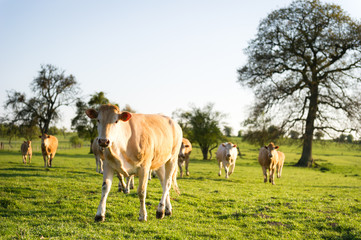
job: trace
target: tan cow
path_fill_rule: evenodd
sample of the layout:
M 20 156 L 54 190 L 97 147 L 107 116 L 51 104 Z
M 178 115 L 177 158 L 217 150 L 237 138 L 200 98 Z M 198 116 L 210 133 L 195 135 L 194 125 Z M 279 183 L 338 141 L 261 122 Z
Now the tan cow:
M 41 136 L 38 137 L 41 138 L 41 145 L 42 153 L 44 161 L 44 167 L 52 167 L 52 161 L 54 158 L 57 150 L 58 144 L 58 140 L 55 136 L 44 134 Z
M 186 173 L 187 176 L 189 176 L 189 172 L 188 168 L 189 162 L 189 157 L 191 153 L 192 149 L 192 146 L 189 140 L 185 138 L 183 138 L 178 158 L 178 165 L 180 169 L 180 177 L 183 177 L 183 171 L 182 166 L 185 165 Z
M 111 187 L 114 170 L 126 177 L 137 173 L 139 180 L 138 195 L 140 203 L 139 221 L 147 221 L 147 213 L 145 204 L 145 200 L 148 181 L 149 169 L 156 170 L 159 179 L 163 189 L 163 194 L 157 209 L 156 214 L 156 218 L 162 218 L 166 215 L 172 215 L 172 209 L 169 195 L 172 182 L 175 190 L 179 192 L 176 179 L 177 171 L 177 160 L 182 140 L 182 131 L 179 125 L 169 118 L 161 115 L 131 113 L 127 112 L 121 112 L 117 106 L 109 105 L 101 105 L 98 111 L 89 108 L 86 112 L 87 116 L 92 119 L 97 119 L 98 123 L 98 145 L 104 148 L 104 155 L 102 197 L 95 218 L 96 221 L 105 221 L 106 201 Z
M 278 177 L 282 177 L 281 176 L 282 169 L 285 158 L 285 157 L 284 153 L 280 152 L 278 152 L 279 146 L 275 146 L 273 142 L 272 142 L 267 146 L 265 146 L 260 149 L 259 153 L 258 160 L 262 168 L 264 177 L 264 182 L 267 182 L 267 170 L 269 170 L 269 182 L 273 184 L 274 185 L 275 184 L 274 179 L 274 175 L 277 170 L 278 170 Z
M 238 153 L 237 150 L 237 145 L 234 144 L 230 142 L 226 142 L 228 143 L 222 143 L 219 147 L 216 153 L 216 157 L 218 162 L 219 167 L 219 171 L 218 175 L 221 176 L 222 165 L 223 165 L 225 172 L 225 178 L 228 179 L 229 177 L 233 172 L 235 168 L 236 161 Z
M 92 144 L 92 150 L 96 160 L 96 172 L 101 173 L 103 173 L 103 162 L 105 158 L 103 153 L 104 149 L 98 145 L 98 138 L 95 138 Z M 123 192 L 126 194 L 130 193 L 130 189 L 134 189 L 134 175 L 127 177 L 127 182 L 125 185 L 124 176 L 118 173 L 117 172 L 117 176 L 119 180 L 118 186 L 118 190 L 119 192 Z
M 29 164 L 31 163 L 32 153 L 31 141 L 24 141 L 22 145 L 21 144 L 21 148 L 23 163 L 26 164 L 27 162 L 27 156 L 29 156 Z

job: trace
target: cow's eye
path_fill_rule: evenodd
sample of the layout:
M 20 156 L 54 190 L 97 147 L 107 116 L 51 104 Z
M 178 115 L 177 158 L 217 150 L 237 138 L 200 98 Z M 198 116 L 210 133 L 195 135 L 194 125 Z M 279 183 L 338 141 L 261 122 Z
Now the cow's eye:
M 100 122 L 98 118 L 97 122 L 100 123 Z
M 114 122 L 117 123 L 119 121 L 117 120 Z

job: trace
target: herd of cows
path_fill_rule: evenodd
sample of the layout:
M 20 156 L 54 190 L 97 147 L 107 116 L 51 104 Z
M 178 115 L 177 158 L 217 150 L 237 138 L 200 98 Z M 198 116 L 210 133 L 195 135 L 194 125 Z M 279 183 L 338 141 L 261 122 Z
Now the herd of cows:
M 112 183 L 114 172 L 119 179 L 118 189 L 128 194 L 130 189 L 134 187 L 134 175 L 138 175 L 139 183 L 137 192 L 140 202 L 139 221 L 147 221 L 147 212 L 145 202 L 148 181 L 151 177 L 152 171 L 156 173 L 162 185 L 163 193 L 156 212 L 156 217 L 161 219 L 172 214 L 172 206 L 170 200 L 170 191 L 172 184 L 175 191 L 179 193 L 177 182 L 177 174 L 179 166 L 181 178 L 183 175 L 183 168 L 185 164 L 185 172 L 189 177 L 189 157 L 192 150 L 192 146 L 189 140 L 183 137 L 182 130 L 178 124 L 168 117 L 156 114 L 140 114 L 121 111 L 114 105 L 109 104 L 100 106 L 99 110 L 91 109 L 86 110 L 86 116 L 97 121 L 98 136 L 92 144 L 92 148 L 96 161 L 96 171 L 103 174 L 103 179 L 101 199 L 96 215 L 95 221 L 105 221 L 106 202 Z M 274 184 L 274 177 L 276 170 L 280 178 L 285 157 L 282 152 L 277 151 L 278 147 L 271 142 L 268 146 L 261 147 L 258 160 L 262 168 L 265 182 L 267 182 L 267 168 L 269 172 L 269 182 Z M 237 145 L 228 142 L 220 144 L 216 153 L 219 169 L 219 177 L 223 167 L 227 179 L 234 172 L 237 154 Z M 59 143 L 55 136 L 44 134 L 41 137 L 41 146 L 44 163 L 44 167 L 51 167 Z M 27 155 L 30 163 L 32 154 L 31 141 L 24 141 L 21 147 L 23 162 L 27 164 Z

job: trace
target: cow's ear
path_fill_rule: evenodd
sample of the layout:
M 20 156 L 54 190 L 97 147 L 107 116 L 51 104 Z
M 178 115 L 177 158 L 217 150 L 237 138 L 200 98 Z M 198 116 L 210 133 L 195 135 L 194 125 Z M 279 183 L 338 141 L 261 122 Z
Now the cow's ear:
M 42 138 L 42 136 L 39 136 L 39 138 Z
M 50 135 L 45 136 L 48 138 L 50 138 Z
M 27 143 L 25 140 L 24 143 Z
M 132 114 L 128 112 L 123 112 L 120 114 L 118 114 L 118 119 L 123 121 L 124 122 L 128 121 L 132 116 Z
M 279 147 L 280 146 L 276 146 L 275 149 L 278 149 Z
M 186 148 L 190 147 L 188 146 L 190 145 L 185 145 Z
M 234 143 L 233 147 L 237 147 L 236 143 L 235 145 Z
M 94 119 L 98 117 L 98 112 L 96 110 L 92 109 L 87 109 L 85 112 L 87 116 L 91 119 Z
M 222 143 L 222 146 L 225 147 L 225 145 L 226 144 Z
M 266 149 L 268 149 L 268 147 L 266 146 L 263 147 Z

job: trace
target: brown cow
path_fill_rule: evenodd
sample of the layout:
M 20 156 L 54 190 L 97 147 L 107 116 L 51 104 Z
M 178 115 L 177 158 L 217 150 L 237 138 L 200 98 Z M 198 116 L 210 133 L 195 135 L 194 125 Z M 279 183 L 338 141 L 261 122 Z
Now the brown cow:
M 274 175 L 277 169 L 278 169 L 278 177 L 281 177 L 281 175 L 283 164 L 285 157 L 283 153 L 282 152 L 278 152 L 279 146 L 275 146 L 273 142 L 272 142 L 267 146 L 265 146 L 260 149 L 258 159 L 259 162 L 262 167 L 264 178 L 264 182 L 267 182 L 267 168 L 269 171 L 269 182 L 273 184 L 274 185 L 275 184 L 274 179 Z
M 95 219 L 97 221 L 105 221 L 106 200 L 110 190 L 114 171 L 115 171 L 127 177 L 137 173 L 139 177 L 138 195 L 140 203 L 139 221 L 147 221 L 147 213 L 145 205 L 145 200 L 148 181 L 149 169 L 156 170 L 159 179 L 163 189 L 163 194 L 157 209 L 156 218 L 162 218 L 166 215 L 172 215 L 172 210 L 170 199 L 170 189 L 173 181 L 174 189 L 179 192 L 176 179 L 177 171 L 177 160 L 182 140 L 182 131 L 179 125 L 169 118 L 161 115 L 121 112 L 117 106 L 108 104 L 100 106 L 99 111 L 90 108 L 86 112 L 87 116 L 92 119 L 97 119 L 98 123 L 98 144 L 104 148 L 104 156 L 102 196 Z
M 96 172 L 101 173 L 103 173 L 103 165 L 104 155 L 103 153 L 104 149 L 98 145 L 98 138 L 96 138 L 93 142 L 92 146 L 92 150 L 96 160 Z M 130 189 L 134 189 L 134 175 L 127 177 L 127 182 L 125 185 L 124 176 L 118 173 L 117 172 L 117 176 L 119 180 L 118 189 L 119 192 L 123 192 L 126 194 L 130 193 Z
M 31 163 L 32 153 L 31 141 L 24 141 L 22 145 L 21 144 L 21 148 L 23 163 L 26 164 L 27 164 L 27 156 L 29 156 L 29 164 Z
M 57 150 L 58 144 L 58 140 L 55 136 L 44 134 L 41 136 L 38 137 L 41 138 L 41 145 L 42 153 L 44 161 L 44 167 L 52 167 L 52 161 L 55 156 Z
M 180 169 L 180 177 L 183 177 L 183 171 L 182 167 L 184 164 L 185 162 L 186 175 L 189 176 L 189 172 L 188 168 L 189 162 L 189 157 L 191 153 L 192 149 L 192 146 L 189 140 L 185 138 L 182 139 L 182 144 L 180 150 L 178 158 L 178 165 Z

